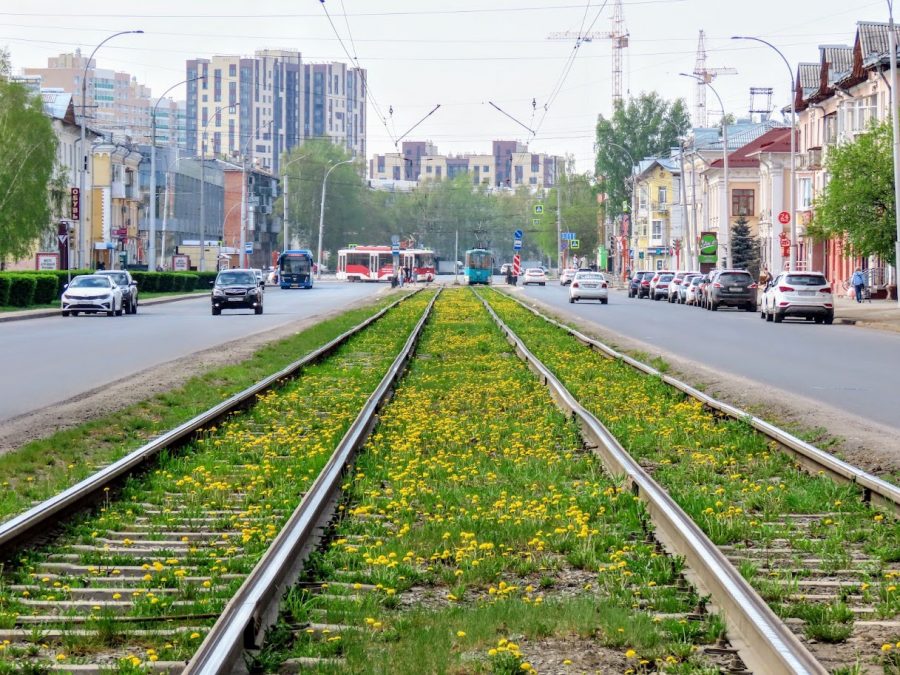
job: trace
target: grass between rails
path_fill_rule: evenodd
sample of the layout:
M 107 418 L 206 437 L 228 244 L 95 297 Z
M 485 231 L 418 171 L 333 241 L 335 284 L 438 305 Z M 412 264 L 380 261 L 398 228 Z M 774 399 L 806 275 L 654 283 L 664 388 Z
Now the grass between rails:
M 604 473 L 598 458 L 583 450 L 576 425 L 555 407 L 549 395 L 514 354 L 470 290 L 447 290 L 439 297 L 408 372 L 380 416 L 378 426 L 346 479 L 347 502 L 330 546 L 306 570 L 311 583 L 294 588 L 285 599 L 282 621 L 272 632 L 255 666 L 268 672 L 292 657 L 343 657 L 345 665 L 321 665 L 322 671 L 412 673 L 511 673 L 537 669 L 612 672 L 718 672 L 696 649 L 724 631 L 719 617 L 687 620 L 700 599 L 680 578 L 681 562 L 665 557 L 647 536 L 644 506 Z M 352 627 L 338 634 L 319 635 L 305 624 L 324 621 Z M 308 589 L 325 580 L 321 594 Z
M 0 628 L 15 626 L 20 615 L 52 613 L 52 604 L 74 599 L 79 589 L 122 585 L 126 567 L 143 568 L 144 574 L 134 586 L 111 597 L 116 602 L 128 602 L 123 614 L 137 621 L 128 624 L 117 621 L 118 614 L 100 603 L 87 609 L 89 636 L 67 634 L 53 649 L 40 637 L 47 628 L 66 625 L 77 612 L 61 612 L 58 620 L 38 625 L 32 645 L 0 645 L 0 673 L 25 671 L 51 664 L 89 663 L 100 654 L 114 672 L 140 672 L 156 660 L 187 660 L 206 632 L 197 626 L 212 624 L 213 618 L 191 620 L 192 615 L 216 615 L 260 557 L 327 460 L 339 440 L 398 353 L 432 295 L 424 292 L 398 306 L 367 330 L 346 342 L 331 358 L 307 368 L 299 380 L 263 396 L 249 412 L 237 414 L 177 456 L 163 456 L 159 468 L 145 478 L 132 480 L 119 500 L 73 526 L 63 541 L 48 549 L 24 556 L 16 572 L 0 588 Z M 50 554 L 77 554 L 79 564 L 88 566 L 88 574 L 49 575 L 40 567 Z M 192 629 L 175 634 L 135 635 L 133 629 L 159 626 L 157 619 L 175 614 L 186 616 Z M 193 521 L 213 536 L 152 547 L 153 540 L 165 541 Z M 140 517 L 153 526 L 137 542 L 120 535 L 135 528 Z M 96 550 L 84 550 L 83 545 L 97 545 Z M 110 653 L 122 657 L 109 663 Z M 11 585 L 30 587 L 22 592 Z
M 896 562 L 900 560 L 900 524 L 864 504 L 855 486 L 841 485 L 822 474 L 809 476 L 791 458 L 741 420 L 718 419 L 696 402 L 664 384 L 660 379 L 642 375 L 627 365 L 607 359 L 496 291 L 483 292 L 500 316 L 588 409 L 604 423 L 630 453 L 641 462 L 718 545 L 748 543 L 769 547 L 788 546 L 797 552 L 797 569 L 791 572 L 761 571 L 749 564 L 741 571 L 782 616 L 807 619 L 807 635 L 821 640 L 840 641 L 850 635 L 853 617 L 845 605 L 852 600 L 874 604 L 880 618 L 895 618 L 900 610 Z M 801 558 L 820 558 L 825 570 L 839 571 L 852 567 L 851 555 L 855 547 L 875 559 L 875 565 L 864 573 L 857 586 L 847 585 L 826 611 L 811 611 L 796 583 L 808 576 Z M 803 525 L 787 517 L 790 513 L 810 515 Z
M 375 313 L 397 298 L 391 295 L 363 308 L 352 310 L 321 322 L 290 337 L 264 347 L 250 358 L 236 364 L 212 369 L 174 389 L 126 406 L 121 410 L 30 443 L 0 456 L 0 522 L 29 508 L 33 501 L 43 500 L 76 483 L 94 472 L 97 466 L 107 465 L 156 436 L 180 424 L 319 347 Z

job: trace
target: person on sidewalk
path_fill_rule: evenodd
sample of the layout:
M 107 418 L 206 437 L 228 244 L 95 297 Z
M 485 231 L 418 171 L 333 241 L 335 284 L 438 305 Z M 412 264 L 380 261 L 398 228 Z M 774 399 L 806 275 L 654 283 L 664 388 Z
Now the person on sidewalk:
M 862 301 L 863 290 L 865 286 L 865 276 L 858 266 L 851 277 L 851 284 L 855 291 L 855 296 L 857 303 L 861 303 Z
M 772 275 L 767 266 L 764 266 L 760 272 L 758 280 L 758 286 L 761 288 L 765 288 L 773 279 Z

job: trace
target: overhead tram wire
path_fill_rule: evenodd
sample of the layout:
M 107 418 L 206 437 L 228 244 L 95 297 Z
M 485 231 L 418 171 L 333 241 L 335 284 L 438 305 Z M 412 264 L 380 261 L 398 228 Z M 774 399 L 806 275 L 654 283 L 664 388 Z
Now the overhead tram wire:
M 369 100 L 377 116 L 396 145 L 396 140 L 394 139 L 387 120 L 381 110 L 369 85 L 366 72 L 360 65 L 359 59 L 351 55 L 344 42 L 327 8 L 325 0 L 320 0 L 320 4 L 337 39 L 347 57 L 356 67 L 359 71 L 363 81 L 366 99 Z M 348 23 L 348 33 L 349 31 L 349 21 Z M 352 42 L 352 34 L 350 38 Z

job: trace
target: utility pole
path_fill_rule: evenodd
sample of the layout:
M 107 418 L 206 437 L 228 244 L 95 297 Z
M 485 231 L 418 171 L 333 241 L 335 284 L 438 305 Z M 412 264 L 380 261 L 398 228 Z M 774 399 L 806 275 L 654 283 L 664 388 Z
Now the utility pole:
M 893 157 L 896 229 L 895 252 L 895 265 L 894 284 L 898 294 L 898 303 L 900 303 L 900 117 L 898 111 L 897 80 L 897 44 L 892 9 L 893 0 L 888 0 L 889 14 L 889 40 L 891 109 L 893 141 Z

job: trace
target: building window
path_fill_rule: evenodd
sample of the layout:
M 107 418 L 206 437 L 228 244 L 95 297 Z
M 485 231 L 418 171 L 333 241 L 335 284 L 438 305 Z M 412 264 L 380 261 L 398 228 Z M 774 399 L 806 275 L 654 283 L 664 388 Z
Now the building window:
M 662 238 L 662 220 L 652 220 L 652 237 L 654 240 L 658 240 Z
M 639 209 L 647 209 L 648 192 L 648 188 L 645 186 L 640 186 L 639 191 Z
M 661 185 L 658 189 L 658 201 L 660 205 L 668 204 L 667 195 L 667 187 Z
M 755 191 L 751 189 L 734 189 L 732 192 L 732 215 L 737 216 L 751 216 L 755 213 L 754 206 L 754 195 Z
M 812 189 L 812 178 L 801 178 L 799 182 L 800 201 L 799 208 L 804 210 L 808 210 L 812 208 L 812 202 L 813 198 Z
M 430 165 L 426 165 L 426 172 L 427 174 L 431 174 L 432 172 L 432 166 Z
M 484 165 L 483 167 L 483 171 L 484 173 L 488 173 L 490 169 L 490 166 L 488 165 Z
M 395 166 L 392 171 L 394 180 L 400 180 L 400 167 L 396 166 Z
M 230 64 L 229 67 L 229 77 L 235 77 L 237 73 L 237 68 L 236 64 Z

